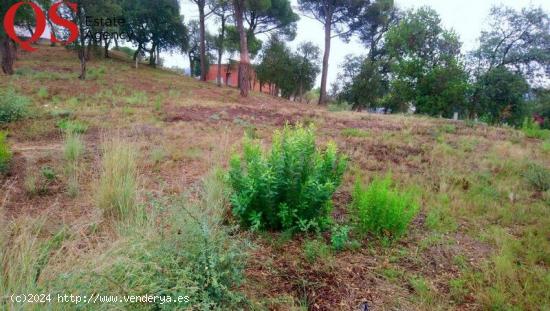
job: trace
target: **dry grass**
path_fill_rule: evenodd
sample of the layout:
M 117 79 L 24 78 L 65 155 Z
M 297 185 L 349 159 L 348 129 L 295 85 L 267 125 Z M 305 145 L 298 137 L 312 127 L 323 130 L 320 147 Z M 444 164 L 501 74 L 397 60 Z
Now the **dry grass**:
M 101 172 L 96 192 L 97 206 L 102 209 L 107 217 L 111 217 L 122 222 L 130 222 L 136 217 L 139 209 L 137 199 L 138 176 L 136 160 L 137 154 L 133 144 L 118 137 L 106 139 L 103 143 L 103 148 Z

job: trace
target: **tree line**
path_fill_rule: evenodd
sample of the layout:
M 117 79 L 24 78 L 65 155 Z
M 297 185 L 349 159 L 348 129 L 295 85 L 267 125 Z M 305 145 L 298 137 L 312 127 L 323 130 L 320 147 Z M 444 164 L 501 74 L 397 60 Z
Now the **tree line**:
M 490 12 L 488 28 L 480 33 L 479 47 L 472 51 L 463 51 L 459 36 L 452 30 L 445 28 L 438 13 L 429 7 L 400 11 L 391 0 L 298 0 L 298 13 L 289 0 L 186 0 L 196 5 L 199 15 L 198 21 L 186 21 L 180 12 L 178 0 L 75 0 L 77 11 L 63 5 L 60 12 L 80 26 L 80 37 L 71 47 L 76 50 L 81 64 L 80 78 L 85 80 L 87 59 L 91 50 L 103 47 L 105 57 L 109 57 L 109 49 L 120 44 L 116 38 L 90 37 L 85 33 L 122 32 L 129 34 L 128 40 L 134 47 L 132 56 L 137 66 L 139 58 L 148 57 L 151 67 L 159 63 L 161 51 L 181 51 L 188 56 L 191 74 L 205 81 L 211 64 L 217 63 L 217 84 L 222 85 L 221 68 L 223 55 L 239 53 L 239 86 L 242 96 L 247 96 L 251 86 L 250 72 L 253 66 L 262 87 L 268 87 L 273 94 L 302 101 L 313 87 L 319 72 L 321 76 L 318 102 L 323 105 L 329 101 L 346 102 L 355 109 L 382 108 L 395 112 L 412 111 L 428 115 L 449 117 L 456 113 L 469 118 L 478 117 L 490 123 L 519 124 L 527 112 L 534 112 L 545 118 L 549 117 L 548 75 L 550 71 L 550 24 L 547 12 L 539 8 L 527 8 L 517 11 L 509 8 L 495 7 Z M 341 67 L 338 80 L 328 89 L 328 66 L 333 38 L 359 40 L 365 47 L 366 55 L 349 55 Z M 294 52 L 285 43 L 294 40 L 300 15 L 320 22 L 324 30 L 324 46 L 322 50 L 309 42 L 302 42 Z M 2 69 L 7 74 L 12 74 L 16 45 L 0 30 L 0 50 L 2 54 Z M 34 26 L 33 9 L 23 5 L 17 14 L 16 25 L 31 32 Z M 109 26 L 85 23 L 86 16 L 102 17 L 123 16 L 126 22 L 122 25 Z M 50 27 L 57 37 L 67 37 L 67 30 L 55 26 L 47 17 Z M 1 0 L 0 14 L 5 15 L 6 11 L 17 0 Z M 54 0 L 36 0 L 41 7 L 48 8 Z M 207 29 L 208 22 L 217 27 L 216 33 L 210 33 Z
M 435 116 L 452 117 L 456 112 L 466 118 L 478 118 L 489 123 L 505 123 L 513 125 L 520 125 L 524 117 L 534 113 L 548 120 L 550 109 L 548 86 L 550 69 L 550 25 L 548 14 L 540 8 L 527 8 L 517 11 L 509 8 L 495 7 L 490 11 L 488 29 L 482 31 L 479 38 L 479 47 L 472 51 L 462 51 L 460 39 L 453 30 L 445 29 L 437 12 L 428 7 L 401 12 L 389 7 L 380 15 L 374 15 L 380 22 L 378 28 L 364 28 L 358 37 L 369 49 L 367 55 L 347 57 L 337 83 L 333 88 L 333 99 L 349 103 L 356 109 L 383 107 L 396 112 L 402 112 L 412 109 L 419 113 Z

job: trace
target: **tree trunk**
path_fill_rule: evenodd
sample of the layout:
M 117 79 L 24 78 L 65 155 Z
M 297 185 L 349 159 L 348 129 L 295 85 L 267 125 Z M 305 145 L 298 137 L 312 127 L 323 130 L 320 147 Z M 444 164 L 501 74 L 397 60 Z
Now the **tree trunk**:
M 240 37 L 240 54 L 239 75 L 240 93 L 242 97 L 247 97 L 250 89 L 249 80 L 250 61 L 248 49 L 247 36 L 244 27 L 243 22 L 243 18 L 245 7 L 244 0 L 233 0 L 234 5 L 235 17 L 237 27 Z
M 79 57 L 81 69 L 79 77 L 80 80 L 85 80 L 86 78 L 86 58 L 85 51 L 84 47 L 81 46 L 79 50 Z
M 90 39 L 89 38 L 87 46 L 86 44 L 85 47 L 86 51 L 85 55 L 86 61 L 89 61 L 91 58 L 92 43 L 92 39 Z
M 156 59 L 155 55 L 156 51 L 156 47 L 154 43 L 150 51 L 149 65 L 154 68 L 156 67 Z
M 200 28 L 199 26 L 200 38 L 200 58 L 201 74 L 200 78 L 202 82 L 207 80 L 207 75 L 208 71 L 206 57 L 206 50 L 205 19 L 205 11 L 204 13 L 205 5 L 205 0 L 200 0 L 197 2 L 199 10 L 199 20 Z
M 34 34 L 34 33 L 33 29 L 31 25 L 27 24 L 26 27 L 29 33 L 29 38 L 31 38 Z
M 138 44 L 138 47 L 135 52 L 133 56 L 133 59 L 135 63 L 135 69 L 138 69 L 139 63 L 139 54 L 141 50 L 141 44 Z
M 222 54 L 221 49 L 218 54 L 217 74 L 217 83 L 218 87 L 221 87 L 222 85 L 221 76 L 222 66 L 221 61 L 222 63 Z
M 326 18 L 325 23 L 325 44 L 323 60 L 322 71 L 321 84 L 319 101 L 319 105 L 326 104 L 327 100 L 327 92 L 328 70 L 330 53 L 331 43 L 332 16 L 330 13 Z
M 78 55 L 81 69 L 79 77 L 80 80 L 85 80 L 86 78 L 86 53 L 85 49 L 86 45 L 86 39 L 83 31 L 81 31 L 80 34 L 80 46 L 78 50 Z M 83 21 L 84 15 L 82 9 L 82 4 L 79 0 L 77 3 L 77 20 L 78 18 L 79 29 L 84 29 Z
M 190 72 L 190 77 L 193 77 L 194 65 L 193 58 L 190 54 L 189 56 Z
M 226 20 L 225 16 L 221 16 L 221 27 L 220 40 L 218 50 L 218 58 L 217 79 L 217 83 L 220 88 L 222 86 L 221 75 L 221 64 L 224 50 L 225 24 Z
M 12 43 L 10 39 L 3 35 L 0 39 L 0 51 L 2 58 L 1 64 L 3 73 L 7 75 L 13 75 L 14 71 L 13 67 L 15 58 L 15 51 L 13 47 L 12 48 Z
M 54 38 L 58 38 L 56 31 L 56 29 L 54 25 L 51 20 L 49 15 L 47 15 L 47 22 L 50 28 L 50 32 L 56 37 Z M 50 45 L 51 46 L 53 47 L 57 45 L 56 44 L 52 39 Z
M 109 47 L 112 39 L 108 39 L 110 40 L 105 40 L 104 55 L 105 58 L 110 58 L 109 51 Z

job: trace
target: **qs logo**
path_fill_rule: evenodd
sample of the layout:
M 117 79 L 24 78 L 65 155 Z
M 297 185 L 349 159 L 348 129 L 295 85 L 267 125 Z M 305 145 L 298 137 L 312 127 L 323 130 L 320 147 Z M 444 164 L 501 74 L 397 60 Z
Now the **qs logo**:
M 30 45 L 39 40 L 46 29 L 46 15 L 38 5 L 31 1 L 21 1 L 11 6 L 4 17 L 3 25 L 7 35 L 13 40 L 19 44 L 23 49 L 31 52 L 37 50 Z M 69 38 L 64 42 L 58 39 L 52 32 L 51 37 L 51 41 L 55 43 L 69 44 L 73 42 L 78 38 L 79 30 L 78 26 L 74 23 L 60 16 L 58 12 L 59 7 L 64 4 L 75 13 L 77 13 L 77 3 L 61 1 L 52 5 L 48 11 L 48 15 L 52 23 L 68 29 L 70 33 Z M 17 36 L 16 31 L 15 17 L 17 12 L 22 5 L 30 5 L 34 11 L 36 28 L 33 35 L 27 40 L 22 40 Z

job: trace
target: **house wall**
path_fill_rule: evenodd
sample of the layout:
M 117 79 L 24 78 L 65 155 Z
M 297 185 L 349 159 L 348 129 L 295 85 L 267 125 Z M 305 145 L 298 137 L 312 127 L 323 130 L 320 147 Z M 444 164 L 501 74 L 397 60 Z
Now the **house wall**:
M 238 87 L 238 64 L 231 66 L 227 64 L 223 64 L 221 69 L 222 83 L 225 85 L 232 87 Z M 218 66 L 215 64 L 210 66 L 207 76 L 207 81 L 217 83 L 217 76 Z M 253 70 L 251 73 L 251 88 L 253 91 L 260 92 L 260 82 L 256 78 L 256 74 Z M 263 85 L 261 92 L 266 94 L 270 94 L 269 85 Z

